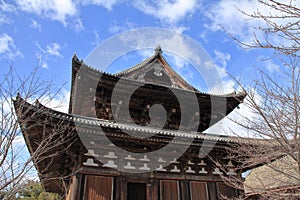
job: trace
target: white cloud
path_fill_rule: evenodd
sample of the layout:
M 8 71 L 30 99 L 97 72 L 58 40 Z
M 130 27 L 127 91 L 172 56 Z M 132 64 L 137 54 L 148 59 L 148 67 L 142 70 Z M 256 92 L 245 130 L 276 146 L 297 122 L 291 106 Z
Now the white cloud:
M 195 83 L 195 86 L 203 88 L 207 92 L 212 91 L 212 88 L 218 88 L 223 85 L 225 85 L 227 89 L 233 83 L 229 81 L 224 84 L 222 79 L 229 77 L 226 73 L 226 68 L 215 65 L 211 60 L 211 58 L 199 44 L 187 37 L 174 31 L 168 29 L 152 28 L 148 28 L 144 29 L 139 29 L 128 31 L 118 35 L 103 47 L 108 49 L 104 56 L 108 55 L 113 58 L 116 55 L 111 52 L 114 52 L 117 44 L 118 49 L 122 49 L 118 54 L 122 54 L 132 50 L 145 49 L 151 48 L 150 56 L 152 53 L 156 45 L 160 44 L 164 55 L 171 54 L 177 57 L 170 59 L 175 65 L 180 75 L 181 75 L 188 79 L 187 81 Z M 99 54 L 95 54 L 96 50 L 90 54 L 85 62 L 92 66 L 96 66 L 101 70 L 101 66 L 98 61 Z M 227 62 L 230 56 L 224 53 L 220 53 Z M 222 93 L 229 90 L 223 88 Z M 183 61 L 187 61 L 189 66 L 187 68 L 187 64 Z M 116 45 L 108 45 L 112 43 Z M 233 91 L 233 88 L 229 91 Z M 184 72 L 188 71 L 188 73 Z
M 48 67 L 47 63 L 43 62 L 41 65 L 41 67 L 47 69 Z
M 176 72 L 181 76 L 188 82 L 193 82 L 193 79 L 195 79 L 201 75 L 194 72 L 198 72 L 197 71 L 193 69 L 193 65 L 192 67 L 189 62 L 182 58 L 173 54 L 167 52 L 163 55 L 165 55 L 167 61 Z
M 151 15 L 161 20 L 163 20 L 169 23 L 175 23 L 183 19 L 188 15 L 194 13 L 198 6 L 197 4 L 197 0 L 165 0 L 150 2 L 141 0 L 137 0 L 133 2 L 133 3 L 135 7 L 146 14 Z
M 256 0 L 243 1 L 235 0 L 221 0 L 215 4 L 209 9 L 205 10 L 204 13 L 209 19 L 210 23 L 206 24 L 206 27 L 213 31 L 218 31 L 223 29 L 224 27 L 226 31 L 244 41 L 248 41 L 253 30 L 252 27 L 259 25 L 259 21 L 251 19 L 241 13 L 237 8 L 251 14 L 257 9 L 258 5 Z
M 95 36 L 96 43 L 99 43 L 100 41 L 100 36 L 98 32 L 99 31 L 94 30 L 93 32 Z
M 11 47 L 14 47 L 14 40 L 10 36 L 6 34 L 2 34 L 0 38 L 0 54 L 5 54 L 3 53 L 9 52 Z
M 77 13 L 76 5 L 70 0 L 50 0 L 46 1 L 34 0 L 16 0 L 16 2 L 19 8 L 20 9 L 24 11 L 36 14 L 50 19 L 59 21 L 65 25 L 67 25 L 67 18 L 70 17 L 75 17 Z
M 46 52 L 41 46 L 38 42 L 35 42 L 35 44 L 39 50 L 43 53 L 47 53 Z
M 60 53 L 61 47 L 58 43 L 47 44 L 45 49 L 37 42 L 35 42 L 36 46 L 37 46 L 38 50 L 36 53 L 36 56 L 38 60 L 39 64 L 42 68 L 48 68 L 47 60 L 54 58 L 52 57 L 58 57 L 62 58 L 64 56 Z
M 220 64 L 218 65 L 216 64 L 211 61 L 209 61 L 205 62 L 203 66 L 209 70 L 211 69 L 215 69 L 218 74 L 214 76 L 219 76 L 221 79 L 221 81 L 216 84 L 212 87 L 211 86 L 209 92 L 213 94 L 226 94 L 234 92 L 237 85 L 237 83 L 228 76 L 228 73 L 226 69 L 227 63 L 231 56 L 230 55 L 219 51 L 215 51 L 216 57 L 216 61 Z
M 211 92 L 215 94 L 224 94 L 233 92 L 235 84 L 234 80 L 228 79 L 228 74 L 226 69 L 227 65 L 227 62 L 231 59 L 231 55 L 218 50 L 215 50 L 214 52 L 216 56 L 215 55 L 215 60 L 216 64 L 210 63 L 206 63 L 206 65 L 214 65 L 216 66 L 212 66 L 216 68 L 219 74 L 219 75 L 222 79 L 221 83 L 222 85 L 223 86 L 217 85 L 211 89 Z
M 272 62 L 272 60 L 267 60 L 266 62 L 265 60 L 266 69 L 271 73 L 276 72 L 280 72 L 280 67 Z
M 231 58 L 231 55 L 227 53 L 222 52 L 218 50 L 215 50 L 214 52 L 216 56 L 215 61 L 221 65 L 222 66 L 226 67 L 227 65 L 227 60 L 228 62 Z
M 177 69 L 181 69 L 187 67 L 189 64 L 187 61 L 177 56 L 170 54 L 166 53 L 166 54 L 172 63 L 176 64 L 175 65 L 174 67 Z
M 190 29 L 188 28 L 190 27 L 182 26 L 178 26 L 174 24 L 172 24 L 168 26 L 168 28 L 173 30 L 176 31 L 176 32 L 181 34 Z
M 134 23 L 127 21 L 121 25 L 120 25 L 115 21 L 113 21 L 113 22 L 110 26 L 108 30 L 110 33 L 114 34 L 128 30 L 135 28 L 137 28 L 137 25 Z
M 252 131 L 245 128 L 238 124 L 246 124 L 255 119 L 257 119 L 258 115 L 254 113 L 253 108 L 250 108 L 249 103 L 249 99 L 247 96 L 244 100 L 244 103 L 242 103 L 234 110 L 232 112 L 217 123 L 206 130 L 205 129 L 205 133 L 236 136 L 241 137 L 257 137 L 257 135 Z M 257 102 L 259 103 L 260 101 L 260 96 L 256 95 Z
M 41 66 L 43 68 L 47 69 L 48 68 L 48 64 L 46 62 L 43 58 L 43 57 L 40 53 L 36 52 L 36 58 L 37 56 L 39 66 Z
M 72 28 L 73 26 L 73 29 L 77 32 L 83 31 L 84 30 L 84 26 L 81 20 L 77 15 L 75 18 L 73 18 L 71 25 Z
M 158 44 L 160 44 L 165 55 L 166 53 L 170 53 L 183 59 L 186 61 L 188 61 L 194 71 L 188 73 L 183 73 L 183 71 L 188 71 L 184 69 L 186 69 L 186 65 L 179 59 L 174 60 L 173 62 L 181 75 L 188 79 L 189 82 L 195 82 L 198 88 L 204 88 L 202 91 L 211 92 L 213 88 L 220 88 L 219 91 L 225 92 L 225 90 L 221 88 L 224 84 L 222 79 L 228 76 L 226 72 L 226 68 L 222 66 L 215 65 L 211 60 L 207 53 L 197 44 L 186 38 L 181 34 L 174 32 L 168 31 L 164 29 L 153 29 L 147 29 L 147 31 L 139 30 L 134 31 L 134 33 L 130 32 L 127 32 L 121 35 L 119 45 L 125 44 L 130 45 L 136 49 L 148 47 L 153 47 Z M 226 82 L 226 86 L 231 84 L 230 82 Z M 228 61 L 228 55 L 224 54 Z M 91 63 L 88 64 L 92 65 Z
M 22 146 L 25 145 L 25 141 L 22 135 L 19 135 L 15 137 L 13 141 L 13 144 L 17 144 L 21 146 L 22 144 Z
M 69 104 L 70 95 L 70 91 L 66 90 L 67 89 L 63 89 L 55 96 L 56 97 L 50 100 L 48 99 L 42 99 L 40 102 L 46 106 L 61 112 L 67 113 L 68 112 Z
M 93 33 L 95 37 L 95 38 L 93 42 L 91 42 L 91 44 L 96 46 L 97 44 L 98 46 L 101 41 L 101 38 L 97 30 L 94 30 Z
M 126 2 L 121 0 L 114 0 L 110 1 L 104 0 L 79 0 L 75 1 L 67 0 L 51 0 L 47 1 L 33 0 L 15 0 L 17 8 L 23 11 L 36 14 L 38 16 L 61 22 L 65 26 L 69 26 L 73 28 L 78 32 L 84 30 L 83 24 L 80 18 L 80 8 L 84 6 L 92 5 L 101 6 L 109 10 L 112 10 L 114 6 L 121 2 Z M 175 1 L 171 0 L 155 1 L 155 3 L 148 3 L 144 1 L 138 0 L 131 2 L 127 2 L 137 9 L 145 13 L 146 14 L 151 15 L 163 21 L 173 25 L 192 14 L 196 11 L 199 6 L 197 3 L 197 0 L 177 0 Z M 135 28 L 137 26 L 135 24 L 128 22 L 124 25 L 112 25 L 110 28 L 110 32 L 115 33 L 129 29 Z M 182 32 L 187 29 L 186 27 L 176 27 L 174 28 L 180 32 Z M 33 20 L 31 26 L 37 28 L 39 31 L 38 25 Z
M 233 111 L 228 115 L 217 123 L 205 130 L 204 133 L 216 134 L 221 135 L 227 135 L 238 136 L 249 137 L 249 131 L 241 127 L 238 123 L 241 123 L 241 116 L 249 116 L 253 115 L 252 111 L 246 106 L 244 104 L 240 104 L 238 109 L 236 109 Z
M 1 0 L 0 3 L 0 10 L 3 12 L 15 12 L 13 13 L 17 12 L 17 10 L 15 6 L 11 4 L 6 3 L 4 0 Z
M 5 24 L 10 24 L 11 22 L 10 18 L 9 20 L 5 15 L 0 14 L 0 25 Z
M 31 27 L 38 30 L 40 33 L 41 29 L 41 25 L 36 21 L 32 19 L 31 18 L 31 23 L 30 27 Z
M 223 80 L 218 84 L 220 85 L 215 85 L 214 87 L 210 88 L 210 93 L 215 94 L 226 94 L 233 93 L 235 90 L 236 82 L 234 80 L 228 79 L 227 80 Z
M 265 15 L 269 15 L 278 16 L 282 15 L 282 12 L 271 8 L 260 3 L 256 0 L 249 0 L 245 1 L 235 0 L 221 0 L 217 2 L 212 4 L 212 6 L 204 10 L 203 8 L 203 14 L 208 17 L 209 21 L 205 26 L 209 29 L 213 31 L 221 31 L 225 30 L 232 35 L 242 42 L 250 44 L 253 42 L 253 35 L 255 32 L 256 37 L 262 41 L 264 40 L 264 33 L 256 28 L 261 27 L 266 27 L 266 23 L 261 19 L 255 19 L 245 15 L 240 11 L 242 11 L 250 15 L 258 12 Z M 285 24 L 294 21 L 299 19 L 287 18 L 282 19 L 273 19 L 279 27 L 281 24 Z M 278 35 L 274 35 L 269 39 L 279 44 L 283 40 Z M 283 0 L 279 2 L 290 4 L 290 0 Z M 299 7 L 300 6 L 300 2 L 295 1 L 294 3 Z
M 0 25 L 3 24 L 10 24 L 11 22 L 11 20 L 4 14 L 5 12 L 8 13 L 16 13 L 16 9 L 14 5 L 6 3 L 4 0 L 0 0 Z
M 161 45 L 162 50 L 164 51 L 164 49 L 169 50 L 171 54 L 175 51 L 180 52 L 180 55 L 178 55 L 196 65 L 202 65 L 202 55 L 199 56 L 198 51 L 203 50 L 202 52 L 204 58 L 206 56 L 204 50 L 195 44 L 190 41 L 187 41 L 185 37 L 179 33 L 171 31 L 171 30 L 155 28 L 151 29 L 151 28 L 146 31 L 139 29 L 132 32 L 125 32 L 119 36 L 119 40 L 124 44 L 128 45 L 132 45 L 136 49 L 142 49 L 146 47 L 153 48 L 157 45 Z
M 211 61 L 206 61 L 203 66 L 208 70 L 214 70 L 214 69 L 218 72 L 218 76 L 222 78 L 224 78 L 228 76 L 226 69 L 224 66 L 219 66 L 214 63 Z
M 20 51 L 20 50 L 16 48 L 15 43 L 12 37 L 4 33 L 5 34 L 0 35 L 0 55 L 1 55 L 5 57 L 9 57 L 7 58 L 13 59 L 18 56 L 24 57 L 23 56 L 23 55 Z
M 206 29 L 205 31 L 202 31 L 201 34 L 200 32 L 198 36 L 206 43 L 208 42 L 208 34 Z
M 75 1 L 69 0 L 50 0 L 46 1 L 36 0 L 15 0 L 17 5 L 20 10 L 38 15 L 38 16 L 61 22 L 65 26 L 69 26 L 73 28 L 77 32 L 84 30 L 84 27 L 80 18 L 80 6 L 94 5 L 101 6 L 105 7 L 106 9 L 111 10 L 115 4 L 119 3 L 119 0 L 113 0 L 109 1 L 105 0 L 79 0 Z
M 113 6 L 117 4 L 120 1 L 118 0 L 82 0 L 79 2 L 83 5 L 93 5 L 102 6 L 109 10 L 112 10 Z
M 46 51 L 49 55 L 59 57 L 63 57 L 61 53 L 60 54 L 60 49 L 61 49 L 60 45 L 56 43 L 53 43 L 49 45 L 46 45 Z
M 142 50 L 138 50 L 137 53 L 141 58 L 142 60 L 147 58 L 151 55 L 152 55 L 154 51 L 152 50 L 154 49 L 140 49 Z

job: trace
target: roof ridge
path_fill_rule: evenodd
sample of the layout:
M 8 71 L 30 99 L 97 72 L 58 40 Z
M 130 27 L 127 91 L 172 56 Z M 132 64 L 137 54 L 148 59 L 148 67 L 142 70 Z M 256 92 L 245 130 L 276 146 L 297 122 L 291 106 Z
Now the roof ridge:
M 146 59 L 142 62 L 138 64 L 133 66 L 128 69 L 122 71 L 114 74 L 116 76 L 120 76 L 131 72 L 135 70 L 139 69 L 143 67 L 147 64 L 154 60 L 156 57 L 157 59 L 157 55 L 156 53 L 154 54 L 148 58 Z
M 208 92 L 204 92 L 197 90 L 181 89 L 183 88 L 170 87 L 173 89 L 181 91 L 193 92 L 196 94 L 202 95 L 206 95 L 218 97 L 233 97 L 233 98 L 247 95 L 246 91 L 244 90 L 240 92 L 234 92 L 226 94 L 213 94 Z M 117 76 L 120 73 L 115 74 L 109 73 L 95 68 L 89 65 L 88 65 L 82 61 L 83 62 L 79 61 L 81 62 L 81 66 L 87 68 L 87 69 L 97 73 L 106 75 L 111 76 L 117 78 L 121 78 Z M 146 84 L 150 84 L 162 87 L 166 87 L 165 85 L 149 82 L 141 81 L 124 77 L 122 77 L 122 79 L 134 82 Z M 149 59 L 152 57 L 157 56 L 154 54 L 153 56 L 149 57 Z M 143 66 L 138 66 L 141 67 Z M 194 88 L 193 86 L 192 88 Z
M 126 128 L 130 130 L 133 129 L 133 130 L 159 134 L 175 136 L 184 137 L 203 139 L 213 140 L 227 142 L 239 142 L 237 143 L 246 142 L 250 142 L 252 138 L 246 138 L 236 137 L 224 135 L 211 134 L 199 132 L 184 130 L 160 129 L 156 127 L 140 126 L 125 123 L 121 123 L 110 120 L 106 120 L 93 117 L 79 115 L 75 114 L 65 113 L 48 107 L 44 105 L 37 101 L 34 105 L 28 102 L 19 95 L 18 94 L 15 101 L 24 105 L 40 111 L 45 114 L 49 115 L 53 117 L 60 118 L 63 120 L 71 121 L 75 123 L 81 123 L 95 125 L 99 124 L 100 125 L 113 128 Z M 243 141 L 243 139 L 248 139 L 247 141 Z
M 197 89 L 189 83 L 176 72 L 177 71 L 173 69 L 167 61 L 161 54 L 160 52 L 161 59 L 166 63 L 166 64 L 170 69 L 171 70 L 176 74 L 178 78 L 182 80 L 185 84 L 188 84 L 186 85 L 194 90 L 189 90 L 192 91 L 197 91 L 195 92 L 199 91 L 198 92 L 200 91 Z
M 164 65 L 172 71 L 172 73 L 176 74 L 176 75 L 180 80 L 182 82 L 187 86 L 184 90 L 193 91 L 198 91 L 199 93 L 199 90 L 192 85 L 179 75 L 176 70 L 174 70 L 164 57 L 162 54 L 163 52 L 160 45 L 157 45 L 157 46 L 154 51 L 155 51 L 153 55 L 147 58 L 143 61 L 140 63 L 122 71 L 114 74 L 116 76 L 122 76 L 129 73 L 142 68 L 149 64 L 155 59 L 161 59 L 161 61 L 165 63 L 161 65 Z
M 114 74 L 116 76 L 120 76 L 128 73 L 141 68 L 145 66 L 146 64 L 151 62 L 152 61 L 160 55 L 162 54 L 162 51 L 160 45 L 156 45 L 158 46 L 155 49 L 155 53 L 151 56 L 146 59 L 140 63 L 131 67 L 130 68 Z

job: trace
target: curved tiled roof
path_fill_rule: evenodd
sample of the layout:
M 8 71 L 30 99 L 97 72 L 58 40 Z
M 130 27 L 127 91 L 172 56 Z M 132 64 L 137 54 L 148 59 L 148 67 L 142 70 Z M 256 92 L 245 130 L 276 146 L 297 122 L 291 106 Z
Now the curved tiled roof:
M 188 90 L 189 91 L 180 88 L 172 87 L 172 89 L 180 91 L 189 92 L 187 93 L 191 92 L 196 94 L 208 96 L 223 97 L 228 97 L 239 98 L 244 99 L 245 98 L 247 94 L 245 90 L 238 92 L 234 92 L 226 94 L 215 94 L 199 91 L 198 90 L 194 91 Z M 120 78 L 117 76 L 121 75 L 119 73 L 115 74 L 113 74 L 99 70 L 88 65 L 83 62 L 82 60 L 80 61 L 76 56 L 75 54 L 75 58 L 80 66 L 80 68 L 82 67 L 91 72 L 91 74 L 92 74 L 98 78 L 103 75 L 104 76 L 114 78 Z M 135 83 L 139 83 L 148 84 L 159 86 L 161 87 L 165 87 L 165 85 L 158 84 L 154 84 L 150 82 L 148 82 L 137 80 L 130 79 L 125 77 L 123 77 L 121 78 L 129 82 Z M 141 66 L 137 66 L 135 67 L 139 67 Z
M 130 68 L 114 74 L 116 76 L 121 76 L 130 72 L 134 71 L 143 67 L 152 61 L 156 58 L 157 58 L 157 56 L 159 55 L 155 54 L 146 59 L 142 62 L 132 67 L 130 67 Z
M 214 134 L 204 134 L 199 132 L 172 130 L 161 129 L 153 127 L 145 126 L 141 126 L 124 123 L 119 123 L 109 120 L 100 119 L 96 118 L 60 112 L 47 107 L 36 101 L 35 105 L 31 104 L 27 102 L 19 96 L 15 99 L 15 106 L 22 105 L 35 111 L 39 111 L 40 113 L 48 116 L 54 118 L 72 123 L 77 123 L 81 125 L 85 125 L 109 128 L 140 132 L 152 134 L 158 134 L 166 136 L 173 136 L 185 138 L 193 138 L 203 140 L 207 140 L 224 142 L 239 143 L 248 143 L 252 141 L 252 139 Z
M 153 55 L 146 59 L 142 62 L 128 69 L 127 69 L 113 75 L 120 77 L 125 77 L 123 76 L 132 73 L 143 69 L 144 68 L 145 68 L 157 59 L 163 61 L 161 62 L 166 63 L 162 66 L 164 66 L 170 70 L 175 76 L 178 80 L 185 85 L 185 89 L 183 90 L 192 91 L 197 91 L 197 92 L 199 91 L 181 77 L 168 63 L 164 57 L 162 55 L 162 51 L 160 45 L 158 45 L 155 50 L 155 52 Z

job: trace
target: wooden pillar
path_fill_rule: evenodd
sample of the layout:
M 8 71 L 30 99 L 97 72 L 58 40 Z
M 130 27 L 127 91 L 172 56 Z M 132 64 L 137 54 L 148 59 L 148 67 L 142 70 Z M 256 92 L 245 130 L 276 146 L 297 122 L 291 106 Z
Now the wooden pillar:
M 218 200 L 218 194 L 216 186 L 216 182 L 207 182 L 207 185 L 209 197 L 210 200 Z
M 188 200 L 190 199 L 190 195 L 189 192 L 190 194 L 189 190 L 189 186 L 188 188 L 189 181 L 185 180 L 181 180 L 183 181 L 180 181 L 180 185 L 181 197 L 182 200 Z
M 119 177 L 120 181 L 119 182 L 120 186 L 120 190 L 118 191 L 116 191 L 120 193 L 119 196 L 120 194 L 119 199 L 122 200 L 126 200 L 127 198 L 127 182 L 125 178 L 126 177 Z
M 79 180 L 79 176 L 80 175 L 77 174 L 73 175 L 71 184 L 69 188 L 68 194 L 66 198 L 68 200 L 74 200 L 78 199 L 78 195 L 76 194 L 79 194 L 78 188 Z
M 118 200 L 121 199 L 121 194 L 122 188 L 121 190 L 122 186 L 121 188 L 122 181 L 122 177 L 118 177 L 120 176 L 116 177 L 115 178 L 115 189 L 114 193 L 115 197 L 114 199 Z
M 158 180 L 156 179 L 151 179 L 147 184 L 147 200 L 154 200 L 158 199 Z

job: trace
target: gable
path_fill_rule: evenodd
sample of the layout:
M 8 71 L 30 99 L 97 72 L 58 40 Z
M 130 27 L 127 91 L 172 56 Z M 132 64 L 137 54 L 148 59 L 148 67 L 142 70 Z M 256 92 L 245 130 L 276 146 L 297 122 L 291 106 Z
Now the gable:
M 162 55 L 162 51 L 157 47 L 154 55 L 145 60 L 139 64 L 133 67 L 121 72 L 116 74 L 116 75 L 121 77 L 144 82 L 167 86 L 170 87 L 179 88 L 185 90 L 198 91 L 184 80 L 179 74 L 175 72 L 172 68 L 166 61 Z
M 158 61 L 156 60 L 150 63 L 146 66 L 141 69 L 135 71 L 124 75 L 122 77 L 140 81 L 145 82 L 163 85 L 169 86 L 171 87 L 176 85 L 176 82 L 172 77 L 165 69 L 165 67 Z

